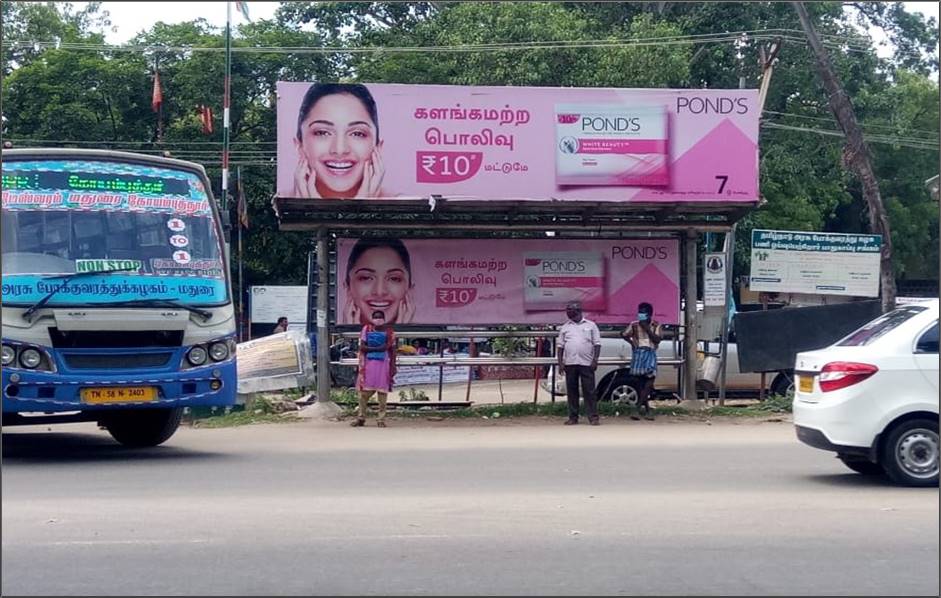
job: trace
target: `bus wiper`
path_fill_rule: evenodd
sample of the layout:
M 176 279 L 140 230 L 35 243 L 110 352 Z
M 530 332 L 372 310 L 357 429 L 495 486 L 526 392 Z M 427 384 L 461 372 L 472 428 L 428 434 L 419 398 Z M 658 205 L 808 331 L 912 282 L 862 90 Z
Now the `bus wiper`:
M 109 274 L 118 272 L 137 271 L 140 267 L 132 266 L 107 270 L 94 270 L 61 275 L 57 275 L 44 277 L 44 280 L 62 279 L 62 283 L 25 311 L 22 316 L 26 321 L 31 323 L 31 316 L 38 310 L 47 304 L 49 300 L 61 291 L 73 279 L 86 276 L 102 274 Z
M 201 317 L 207 321 L 214 315 L 210 311 L 184 304 L 172 299 L 137 299 L 114 302 L 110 302 L 105 305 L 110 306 L 128 306 L 133 305 L 176 308 L 180 309 L 184 309 Z

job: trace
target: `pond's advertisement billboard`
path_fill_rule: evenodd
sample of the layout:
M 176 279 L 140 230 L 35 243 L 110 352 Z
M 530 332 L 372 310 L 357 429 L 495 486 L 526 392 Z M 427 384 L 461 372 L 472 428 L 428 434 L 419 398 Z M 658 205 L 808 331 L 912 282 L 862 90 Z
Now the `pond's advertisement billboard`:
M 676 239 L 612 240 L 571 240 L 465 239 L 403 240 L 391 238 L 338 239 L 336 323 L 343 325 L 361 325 L 375 320 L 378 311 L 384 320 L 397 324 L 559 324 L 565 322 L 565 303 L 575 300 L 581 301 L 587 317 L 599 323 L 624 324 L 635 318 L 639 302 L 650 302 L 654 307 L 656 320 L 666 323 L 679 323 L 679 245 Z
M 412 199 L 436 196 L 465 200 L 612 201 L 643 203 L 684 202 L 734 203 L 758 200 L 758 119 L 757 90 L 707 90 L 555 88 L 278 82 L 277 195 L 284 198 L 337 199 Z

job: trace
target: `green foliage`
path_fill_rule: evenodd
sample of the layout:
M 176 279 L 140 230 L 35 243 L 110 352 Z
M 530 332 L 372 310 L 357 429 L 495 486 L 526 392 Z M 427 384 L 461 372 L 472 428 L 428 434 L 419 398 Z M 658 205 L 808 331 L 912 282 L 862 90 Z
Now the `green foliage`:
M 358 405 L 358 392 L 353 388 L 335 388 L 330 390 L 330 397 L 332 401 L 341 406 L 348 407 L 354 407 Z
M 223 32 L 201 19 L 182 24 L 155 23 L 130 43 L 165 48 L 156 53 L 101 50 L 109 22 L 105 4 L 90 3 L 80 10 L 65 2 L 2 2 L 4 135 L 18 145 L 87 145 L 163 153 L 205 164 L 217 198 L 220 188 L 223 53 L 168 49 L 174 47 L 222 48 Z M 275 83 L 279 80 L 344 80 L 430 84 L 727 88 L 759 86 L 758 40 L 747 39 L 741 60 L 733 43 L 681 43 L 583 48 L 558 47 L 508 51 L 318 53 L 302 52 L 237 52 L 232 55 L 232 170 L 241 169 L 249 205 L 250 230 L 243 232 L 245 285 L 304 283 L 311 235 L 280 232 L 269 202 L 275 187 Z M 498 43 L 638 40 L 769 29 L 791 31 L 775 68 L 762 123 L 839 132 L 790 3 L 582 2 L 284 2 L 274 18 L 237 26 L 234 47 L 394 47 L 475 45 Z M 923 182 L 938 173 L 938 84 L 927 75 L 937 72 L 937 23 L 905 11 L 901 3 L 821 3 L 807 3 L 822 37 L 854 46 L 852 51 L 831 50 L 830 54 L 867 134 L 880 139 L 871 145 L 875 168 L 892 227 L 898 276 L 936 279 L 938 271 L 938 211 Z M 760 139 L 762 207 L 741 222 L 736 241 L 736 273 L 747 271 L 749 233 L 754 227 L 842 232 L 868 231 L 868 218 L 858 182 L 844 170 L 842 137 L 763 126 Z M 163 86 L 163 139 L 157 140 L 156 118 L 150 106 L 154 63 L 158 65 Z M 865 28 L 882 27 L 899 51 L 886 59 L 878 58 Z M 215 132 L 203 135 L 196 108 L 209 104 L 216 113 Z M 92 49 L 35 48 L 32 41 L 90 43 Z M 499 353 L 518 353 L 518 345 L 494 343 Z M 925 141 L 912 148 L 911 138 Z
M 403 389 L 398 392 L 399 400 L 402 401 L 430 401 L 430 398 L 424 390 L 417 390 L 411 387 L 406 390 Z
M 517 357 L 529 353 L 529 343 L 527 338 L 521 337 L 509 337 L 495 337 L 491 342 L 491 346 L 494 352 L 505 358 Z M 522 330 L 524 327 L 511 326 L 508 326 L 497 329 L 504 331 L 515 331 Z

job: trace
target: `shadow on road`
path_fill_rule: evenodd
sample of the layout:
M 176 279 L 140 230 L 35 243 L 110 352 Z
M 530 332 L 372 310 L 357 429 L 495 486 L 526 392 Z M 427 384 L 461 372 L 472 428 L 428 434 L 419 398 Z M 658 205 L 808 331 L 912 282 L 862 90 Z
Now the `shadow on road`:
M 809 475 L 804 477 L 811 482 L 832 487 L 853 488 L 905 488 L 895 484 L 885 476 L 879 475 L 867 475 L 849 472 L 845 474 L 833 474 Z M 937 491 L 937 486 L 933 488 Z M 918 488 L 912 488 L 914 491 Z
M 197 451 L 174 447 L 171 440 L 165 445 L 146 448 L 130 448 L 120 445 L 109 436 L 80 433 L 20 433 L 4 430 L 2 434 L 2 452 L 4 464 L 27 463 L 53 463 L 99 461 L 118 461 L 216 459 L 231 458 L 231 454 Z

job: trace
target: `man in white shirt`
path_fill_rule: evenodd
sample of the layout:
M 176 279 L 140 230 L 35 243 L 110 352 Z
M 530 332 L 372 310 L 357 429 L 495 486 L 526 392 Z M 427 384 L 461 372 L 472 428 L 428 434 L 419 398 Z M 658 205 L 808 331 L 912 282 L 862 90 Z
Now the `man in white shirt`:
M 579 384 L 585 403 L 590 425 L 599 425 L 595 387 L 595 375 L 601 348 L 601 341 L 599 329 L 595 323 L 583 317 L 582 308 L 578 301 L 567 304 L 566 313 L 569 320 L 560 328 L 558 339 L 558 353 L 559 367 L 565 371 L 568 406 L 568 419 L 564 425 L 573 425 L 578 423 L 579 413 Z

